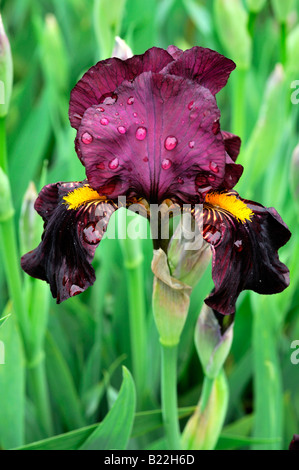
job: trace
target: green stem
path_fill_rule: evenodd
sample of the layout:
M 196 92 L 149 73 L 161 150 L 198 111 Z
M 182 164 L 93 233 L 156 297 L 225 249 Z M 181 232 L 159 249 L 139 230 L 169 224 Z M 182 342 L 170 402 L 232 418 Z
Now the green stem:
M 31 390 L 32 395 L 39 419 L 45 435 L 50 436 L 54 433 L 52 420 L 51 411 L 49 403 L 49 398 L 45 368 L 43 357 L 39 357 L 41 358 L 37 358 L 37 363 L 32 365 L 28 370 L 29 378 L 29 382 Z
M 3 262 L 6 274 L 7 283 L 9 292 L 20 331 L 26 357 L 28 363 L 35 360 L 32 356 L 31 332 L 32 330 L 24 297 L 24 292 L 20 268 L 20 259 L 13 216 L 11 216 L 0 222 L 0 234 Z M 33 393 L 33 399 L 36 404 L 38 413 L 45 431 L 48 435 L 52 435 L 52 428 L 48 395 L 47 393 L 45 372 L 43 363 L 40 363 L 31 368 L 30 377 L 32 382 L 31 386 Z M 2 117 L 0 120 L 0 164 L 4 171 L 7 167 L 6 143 L 5 126 L 5 121 Z M 10 205 L 12 208 L 12 201 Z
M 246 102 L 246 81 L 247 71 L 244 69 L 240 69 L 235 71 L 233 89 L 233 99 L 232 122 L 232 132 L 237 135 L 244 139 L 245 135 L 245 120 L 246 112 L 245 108 Z
M 285 65 L 287 56 L 287 47 L 286 43 L 287 35 L 287 27 L 286 22 L 282 22 L 280 25 L 280 38 L 281 56 L 281 61 L 282 65 Z
M 210 377 L 205 376 L 204 379 L 203 386 L 200 403 L 200 409 L 201 413 L 203 413 L 209 400 L 212 390 L 214 382 L 214 379 L 208 378 Z
M 146 378 L 146 349 L 147 345 L 146 330 L 146 310 L 144 294 L 145 290 L 144 282 L 143 263 L 143 257 L 140 239 L 131 240 L 128 236 L 125 240 L 121 240 L 121 243 L 126 271 L 128 289 L 129 309 L 130 333 L 132 357 L 132 365 L 138 400 L 139 409 L 144 401 Z M 119 214 L 119 221 L 124 227 L 126 224 L 126 213 L 124 209 Z
M 248 22 L 248 30 L 252 38 L 254 37 L 255 23 L 256 23 L 257 13 L 253 12 L 250 12 Z
M 165 432 L 169 450 L 181 450 L 181 445 L 180 430 L 178 417 L 177 394 L 177 346 L 164 346 L 162 343 L 162 368 L 161 387 L 162 409 Z
M 30 356 L 30 348 L 26 347 L 26 338 L 29 338 L 29 331 L 30 333 L 28 318 L 23 297 L 23 290 L 19 265 L 20 264 L 17 247 L 14 223 L 12 217 L 0 223 L 1 230 L 2 248 L 3 248 L 2 253 L 10 297 L 12 299 L 15 313 L 18 321 L 24 344 L 27 357 Z
M 168 444 L 168 450 L 180 450 L 181 446 L 180 431 L 178 417 L 177 394 L 177 346 L 166 346 L 162 344 L 162 354 L 161 387 L 162 409 L 163 419 L 167 442 Z
M 7 174 L 8 170 L 7 164 L 7 160 L 6 139 L 6 121 L 5 117 L 0 117 L 0 169 L 1 167 L 6 174 Z

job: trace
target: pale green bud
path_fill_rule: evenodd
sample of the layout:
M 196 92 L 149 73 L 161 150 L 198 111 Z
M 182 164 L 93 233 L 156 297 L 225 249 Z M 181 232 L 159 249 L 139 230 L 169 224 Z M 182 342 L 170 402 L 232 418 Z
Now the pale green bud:
M 267 0 L 246 0 L 246 3 L 248 8 L 250 12 L 254 13 L 258 13 L 263 9 L 265 5 Z
M 298 207 L 299 209 L 299 144 L 298 144 L 295 149 L 292 156 L 291 167 L 291 184 L 293 192 L 294 197 Z
M 65 90 L 68 82 L 68 58 L 64 43 L 63 38 L 58 22 L 53 14 L 47 14 L 43 31 L 40 32 L 41 36 L 41 44 L 42 62 L 43 68 L 47 81 L 50 85 L 58 90 L 63 91 Z
M 288 34 L 287 41 L 287 56 L 286 69 L 287 79 L 292 82 L 296 82 L 297 88 L 299 84 L 298 79 L 299 81 L 299 24 Z
M 225 325 L 220 325 L 212 309 L 205 304 L 204 305 L 198 319 L 195 331 L 195 344 L 205 375 L 212 379 L 216 377 L 222 368 L 230 350 L 233 338 L 233 323 L 230 324 L 226 330 Z M 220 319 L 230 322 L 233 321 L 233 316 L 224 316 Z
M 93 17 L 95 34 L 100 48 L 100 54 L 102 60 L 112 56 L 111 55 L 114 45 L 115 37 L 120 34 L 121 25 L 124 13 L 125 13 L 125 6 L 126 0 L 94 0 L 94 6 Z
M 122 60 L 125 60 L 133 56 L 133 53 L 131 49 L 123 39 L 122 39 L 118 36 L 116 36 L 115 39 L 114 48 L 112 53 L 112 57 L 116 57 Z
M 43 221 L 34 208 L 34 204 L 38 195 L 34 183 L 30 182 L 27 190 L 24 196 L 22 204 L 20 220 L 20 236 L 21 250 L 23 254 L 34 249 L 39 243 L 43 228 Z
M 236 62 L 237 67 L 244 70 L 248 69 L 251 63 L 252 45 L 252 41 L 248 29 L 248 14 L 244 7 L 243 8 L 242 0 L 215 0 L 214 4 L 215 12 L 215 17 L 217 29 L 220 39 L 230 59 Z
M 5 221 L 10 218 L 14 215 L 14 210 L 12 202 L 10 186 L 9 180 L 5 172 L 0 167 L 0 223 Z
M 195 242 L 190 241 L 194 233 L 188 230 L 184 225 L 184 221 L 183 219 L 176 229 L 172 238 L 169 244 L 167 255 L 171 274 L 174 278 L 178 279 L 193 288 L 200 280 L 210 262 L 212 253 L 209 244 L 205 242 L 202 238 L 198 239 L 198 248 Z
M 283 23 L 285 23 L 289 14 L 291 13 L 294 7 L 294 0 L 271 0 L 271 1 L 275 16 L 278 22 Z
M 154 250 L 154 255 L 152 263 L 152 270 L 154 274 L 153 303 L 153 312 L 155 321 L 160 337 L 160 342 L 165 346 L 176 346 L 179 342 L 180 336 L 184 326 L 188 312 L 191 292 L 191 287 L 172 277 L 170 273 L 165 252 L 162 249 Z
M 3 24 L 1 14 L 0 17 L 0 118 L 6 116 L 8 112 L 11 95 L 12 91 L 13 79 L 13 66 L 11 50 L 9 41 L 6 35 Z
M 224 372 L 222 370 L 216 379 L 215 379 L 208 402 L 203 411 L 201 411 L 201 404 L 200 401 L 194 413 L 187 423 L 182 435 L 182 443 L 183 449 L 190 450 L 213 450 L 216 445 L 223 426 L 227 410 L 229 394 L 228 385 Z

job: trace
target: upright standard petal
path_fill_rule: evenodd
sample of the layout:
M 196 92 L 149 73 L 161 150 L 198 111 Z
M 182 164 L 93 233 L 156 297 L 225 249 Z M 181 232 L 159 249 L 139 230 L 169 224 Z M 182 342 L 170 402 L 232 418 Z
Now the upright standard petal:
M 168 52 L 163 49 L 153 47 L 141 55 L 136 55 L 124 61 L 117 58 L 113 58 L 101 61 L 89 69 L 79 81 L 71 92 L 69 116 L 72 127 L 78 129 L 85 111 L 91 106 L 103 103 L 108 104 L 114 101 L 113 93 L 118 86 L 125 80 L 133 80 L 141 73 L 149 71 L 158 72 L 174 59 Z
M 114 203 L 108 202 L 100 196 L 85 183 L 62 183 L 52 184 L 44 187 L 35 203 L 35 208 L 45 222 L 41 243 L 36 249 L 24 255 L 21 260 L 21 265 L 24 271 L 33 277 L 47 281 L 50 285 L 52 294 L 58 303 L 82 292 L 95 282 L 94 270 L 91 264 L 96 248 L 100 242 L 106 230 L 110 217 L 117 207 Z
M 289 272 L 286 266 L 280 262 L 278 255 L 278 249 L 287 243 L 290 237 L 290 232 L 274 208 L 266 208 L 254 202 L 241 199 L 236 192 L 232 191 L 227 193 L 211 193 L 207 195 L 202 214 L 196 214 L 196 218 L 203 217 L 203 237 L 211 246 L 213 256 L 212 273 L 215 289 L 205 301 L 207 305 L 223 314 L 230 314 L 235 312 L 235 305 L 237 298 L 241 291 L 249 289 L 261 294 L 271 294 L 283 291 L 289 284 Z
M 209 89 L 213 95 L 217 94 L 226 84 L 231 72 L 235 69 L 236 65 L 233 61 L 213 50 L 196 46 L 181 53 L 180 50 L 172 47 L 173 48 L 167 50 L 177 59 L 166 66 L 162 73 L 174 74 L 183 77 L 188 78 Z
M 152 203 L 160 202 L 167 198 L 189 202 L 200 200 L 202 187 L 215 188 L 220 186 L 225 175 L 226 155 L 224 141 L 218 125 L 220 114 L 215 98 L 208 89 L 185 78 L 160 73 L 144 72 L 132 82 L 125 82 L 114 92 L 118 99 L 107 106 L 92 106 L 85 113 L 79 129 L 77 142 L 81 159 L 86 168 L 87 177 L 91 186 L 102 194 L 114 198 L 120 195 L 135 195 L 143 197 Z

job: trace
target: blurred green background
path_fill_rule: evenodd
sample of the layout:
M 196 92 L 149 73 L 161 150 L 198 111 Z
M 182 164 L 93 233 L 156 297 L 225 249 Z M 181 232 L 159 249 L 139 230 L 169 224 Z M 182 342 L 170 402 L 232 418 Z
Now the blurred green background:
M 9 173 L 15 210 L 15 220 L 21 254 L 35 247 L 41 234 L 41 221 L 34 217 L 32 206 L 34 194 L 26 192 L 32 180 L 39 191 L 44 184 L 84 179 L 84 171 L 74 151 L 75 132 L 67 121 L 70 91 L 85 71 L 99 60 L 112 56 L 115 35 L 122 36 L 136 55 L 153 46 L 165 48 L 171 43 L 185 50 L 195 45 L 214 49 L 234 60 L 237 66 L 225 88 L 218 95 L 222 128 L 242 136 L 242 150 L 238 161 L 245 169 L 237 188 L 241 196 L 277 209 L 293 233 L 291 241 L 279 253 L 291 272 L 291 286 L 280 295 L 262 296 L 247 292 L 241 294 L 238 302 L 233 346 L 225 367 L 230 386 L 230 400 L 225 426 L 216 448 L 286 449 L 294 433 L 299 433 L 299 366 L 291 363 L 291 342 L 299 339 L 298 263 L 299 259 L 299 158 L 298 154 L 299 106 L 294 100 L 295 80 L 299 80 L 299 1 L 242 0 L 93 0 L 9 0 L 1 1 L 0 10 L 12 50 L 14 66 L 14 86 L 10 109 L 6 122 Z M 90 425 L 101 420 L 115 401 L 122 379 L 121 364 L 131 370 L 134 360 L 130 339 L 129 314 L 132 303 L 128 289 L 130 279 L 120 241 L 105 239 L 97 251 L 94 263 L 98 281 L 87 292 L 56 306 L 45 283 L 22 276 L 22 294 L 29 317 L 27 324 L 27 344 L 22 344 L 19 333 L 23 326 L 16 323 L 13 314 L 0 323 L 0 340 L 4 342 L 6 365 L 0 365 L 0 444 L 2 448 L 13 448 Z M 143 255 L 136 284 L 147 319 L 143 407 L 135 419 L 128 448 L 161 448 L 161 424 L 159 387 L 160 350 L 151 310 L 152 275 L 151 271 L 152 245 L 150 240 L 142 240 L 140 244 Z M 209 268 L 193 293 L 190 310 L 180 346 L 178 380 L 179 405 L 185 417 L 197 403 L 202 385 L 202 372 L 193 341 L 194 327 L 204 299 L 213 287 Z M 79 448 L 88 434 L 71 434 L 39 444 L 32 448 Z M 2 261 L 0 267 L 0 311 L 3 317 L 13 312 Z

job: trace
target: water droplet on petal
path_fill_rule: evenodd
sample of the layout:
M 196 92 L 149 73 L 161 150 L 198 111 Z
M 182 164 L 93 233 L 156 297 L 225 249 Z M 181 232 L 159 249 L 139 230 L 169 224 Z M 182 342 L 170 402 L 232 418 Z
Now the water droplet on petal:
M 111 170 L 117 169 L 119 165 L 119 160 L 117 157 L 115 158 L 114 159 L 110 161 L 108 165 Z
M 134 102 L 134 97 L 132 96 L 128 98 L 127 103 L 128 105 L 132 105 Z
M 170 168 L 172 164 L 171 160 L 167 159 L 163 159 L 162 162 L 162 164 L 161 165 L 164 170 L 166 170 Z
M 91 222 L 84 228 L 83 233 L 83 238 L 85 241 L 86 242 L 91 245 L 95 245 L 99 243 L 102 237 L 98 229 L 97 231 L 96 225 L 98 225 L 94 222 Z
M 148 157 L 144 157 L 143 160 L 146 164 L 149 160 Z
M 195 142 L 194 141 L 190 141 L 189 144 L 188 144 L 191 149 L 194 148 L 195 144 Z
M 184 182 L 183 178 L 179 177 L 178 178 L 177 180 L 179 184 L 184 184 Z
M 208 179 L 210 182 L 214 182 L 216 179 L 217 178 L 213 175 L 209 175 L 208 178 Z
M 115 112 L 115 116 L 119 116 L 119 113 L 117 112 Z
M 191 101 L 188 105 L 188 109 L 191 110 L 192 109 L 194 105 L 194 101 Z
M 104 108 L 102 107 L 97 107 L 96 109 L 100 112 L 104 112 Z
M 127 130 L 124 126 L 119 126 L 117 129 L 120 134 L 125 134 Z
M 237 240 L 234 244 L 235 248 L 237 252 L 241 252 L 243 249 L 243 245 L 242 240 Z
M 205 240 L 209 243 L 213 245 L 216 245 L 219 241 L 221 237 L 221 232 L 215 227 L 211 225 L 207 224 L 206 224 L 204 225 L 203 226 L 203 235 Z
M 104 117 L 104 119 L 103 117 L 100 121 L 101 124 L 105 126 L 109 124 L 109 120 L 108 119 Z
M 177 146 L 178 142 L 177 138 L 174 136 L 168 136 L 165 140 L 164 145 L 166 149 L 167 150 L 171 151 L 172 150 Z
M 87 132 L 84 132 L 81 138 L 82 142 L 87 145 L 91 143 L 93 140 L 93 138 L 91 134 Z
M 63 286 L 65 286 L 68 280 L 69 279 L 65 276 L 64 275 L 62 282 Z
M 213 172 L 218 173 L 219 171 L 219 166 L 214 162 L 210 162 L 209 167 Z
M 136 118 L 138 114 L 135 112 L 134 111 L 133 116 Z
M 137 140 L 141 140 L 140 141 L 144 140 L 147 134 L 147 131 L 145 127 L 138 127 L 136 131 L 136 134 L 135 135 Z
M 70 289 L 70 296 L 72 297 L 77 295 L 84 291 L 82 288 L 76 285 L 72 285 Z

